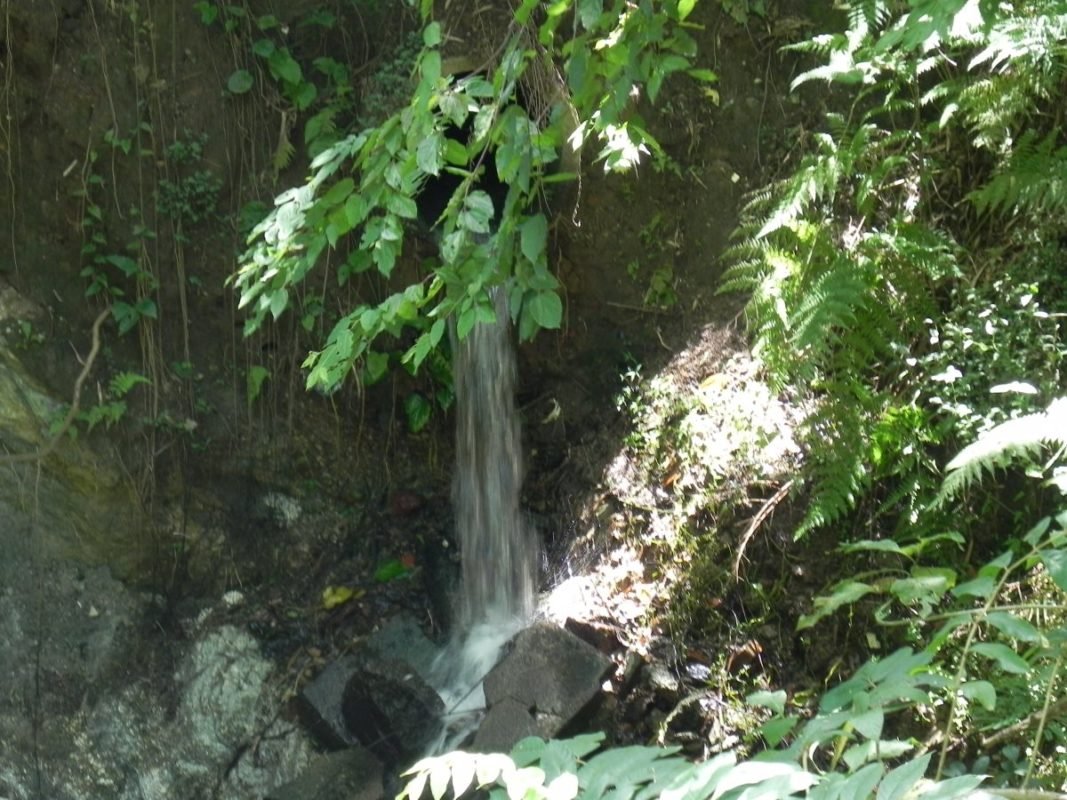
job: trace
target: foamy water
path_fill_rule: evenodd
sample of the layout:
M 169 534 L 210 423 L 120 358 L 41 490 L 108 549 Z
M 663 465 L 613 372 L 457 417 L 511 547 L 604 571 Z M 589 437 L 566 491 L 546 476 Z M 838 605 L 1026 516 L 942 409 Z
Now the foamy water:
M 529 621 L 536 607 L 537 541 L 520 511 L 520 492 L 524 474 L 519 416 L 515 406 L 516 362 L 504 295 L 497 290 L 494 298 L 498 322 L 477 324 L 463 341 L 454 341 L 454 376 L 457 409 L 456 456 L 453 496 L 462 572 L 456 599 L 456 632 L 436 664 L 434 685 L 445 701 L 446 719 L 435 753 L 454 748 L 476 727 L 485 705 L 481 682 L 496 662 L 505 643 Z

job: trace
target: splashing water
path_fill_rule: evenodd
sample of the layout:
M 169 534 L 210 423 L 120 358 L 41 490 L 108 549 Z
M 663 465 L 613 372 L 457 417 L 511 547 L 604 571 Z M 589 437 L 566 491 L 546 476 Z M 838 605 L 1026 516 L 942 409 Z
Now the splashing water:
M 523 471 L 519 417 L 515 406 L 516 366 L 504 293 L 494 293 L 497 322 L 477 324 L 464 340 L 455 343 L 454 373 L 457 413 L 456 471 L 452 491 L 463 572 L 456 600 L 456 635 L 438 661 L 436 686 L 449 710 L 445 732 L 438 747 L 448 748 L 461 741 L 472 730 L 485 703 L 480 681 L 496 662 L 504 644 L 528 621 L 535 608 L 537 548 L 534 535 L 523 518 L 519 505 Z

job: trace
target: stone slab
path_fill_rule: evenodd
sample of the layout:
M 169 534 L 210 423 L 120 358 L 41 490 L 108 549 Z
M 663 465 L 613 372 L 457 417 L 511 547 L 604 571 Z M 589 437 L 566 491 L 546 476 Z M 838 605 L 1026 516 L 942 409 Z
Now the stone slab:
M 313 760 L 297 778 L 272 790 L 264 800 L 383 800 L 386 795 L 383 783 L 384 767 L 373 754 L 365 749 L 357 746 L 320 756 Z
M 547 738 L 555 736 L 588 705 L 599 692 L 603 681 L 613 668 L 612 662 L 593 647 L 566 631 L 548 623 L 538 623 L 518 633 L 508 646 L 502 659 L 485 678 L 484 689 L 489 715 L 499 706 L 504 705 L 505 713 L 513 716 L 520 707 L 533 721 L 535 734 Z M 497 737 L 501 718 L 497 716 L 487 736 Z M 525 731 L 524 722 L 514 722 L 516 733 Z
M 360 668 L 360 659 L 350 655 L 338 659 L 330 664 L 303 688 L 297 699 L 297 708 L 302 721 L 317 739 L 326 747 L 336 749 L 358 744 L 358 740 L 347 728 L 342 713 L 342 705 L 345 688 L 351 678 Z

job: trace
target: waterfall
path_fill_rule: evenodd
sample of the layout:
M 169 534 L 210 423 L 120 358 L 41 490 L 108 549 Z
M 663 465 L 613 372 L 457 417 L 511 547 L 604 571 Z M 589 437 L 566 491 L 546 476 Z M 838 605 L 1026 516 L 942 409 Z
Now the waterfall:
M 477 324 L 462 341 L 454 341 L 454 378 L 457 410 L 456 457 L 453 491 L 457 534 L 461 557 L 461 578 L 455 601 L 455 632 L 452 641 L 439 661 L 437 687 L 451 712 L 439 747 L 451 747 L 471 730 L 484 703 L 480 687 L 483 676 L 495 664 L 502 646 L 530 619 L 535 607 L 537 553 L 536 539 L 519 510 L 523 467 L 519 418 L 515 404 L 516 364 L 505 295 L 500 289 L 493 293 L 497 321 Z

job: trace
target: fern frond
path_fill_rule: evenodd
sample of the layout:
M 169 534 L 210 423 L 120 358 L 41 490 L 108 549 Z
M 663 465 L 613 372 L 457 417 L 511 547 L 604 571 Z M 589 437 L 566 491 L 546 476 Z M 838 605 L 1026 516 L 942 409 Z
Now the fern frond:
M 870 486 L 870 472 L 865 455 L 868 449 L 867 435 L 861 398 L 853 396 L 854 403 L 827 403 L 805 424 L 804 443 L 809 455 L 808 468 L 811 495 L 805 517 L 793 535 L 799 539 L 814 530 L 833 523 L 852 510 Z M 843 392 L 838 398 L 846 397 L 852 392 Z
M 981 434 L 976 441 L 962 450 L 946 467 L 947 474 L 935 504 L 939 506 L 958 497 L 967 488 L 980 480 L 984 472 L 993 473 L 1017 460 L 1036 455 L 1046 447 L 1055 447 L 1067 450 L 1067 397 L 1060 397 L 1053 401 L 1045 411 L 1031 414 L 1005 422 Z
M 971 194 L 970 198 L 980 212 L 993 211 L 1020 213 L 1051 217 L 1061 217 L 1067 213 L 1067 146 L 1055 148 L 1057 134 L 1051 133 L 1039 142 L 1035 141 L 1036 135 L 1028 131 L 1021 138 L 1007 161 L 989 183 Z

